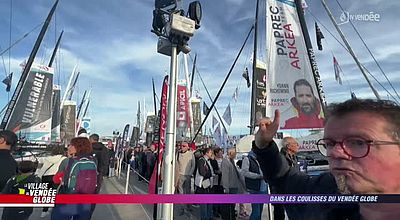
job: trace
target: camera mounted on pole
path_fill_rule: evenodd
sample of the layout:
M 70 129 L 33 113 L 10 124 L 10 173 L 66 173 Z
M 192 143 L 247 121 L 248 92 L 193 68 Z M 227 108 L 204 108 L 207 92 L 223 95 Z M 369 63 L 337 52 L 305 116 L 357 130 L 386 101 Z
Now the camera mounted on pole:
M 199 1 L 190 2 L 187 15 L 185 17 L 185 11 L 182 9 L 178 9 L 178 4 L 179 0 L 155 0 L 155 8 L 153 11 L 153 19 L 151 32 L 155 33 L 159 37 L 157 47 L 157 52 L 163 54 L 171 57 L 171 48 L 172 44 L 177 44 L 178 52 L 189 53 L 191 50 L 188 44 L 190 37 L 192 37 L 196 29 L 200 28 L 200 23 L 202 15 L 201 5 Z

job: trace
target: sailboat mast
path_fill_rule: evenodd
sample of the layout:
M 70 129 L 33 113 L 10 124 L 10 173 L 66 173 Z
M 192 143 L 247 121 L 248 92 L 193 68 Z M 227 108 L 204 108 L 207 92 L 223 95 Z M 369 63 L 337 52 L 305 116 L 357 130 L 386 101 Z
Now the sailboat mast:
M 155 115 L 157 116 L 157 112 L 156 97 L 156 93 L 154 81 L 154 78 L 152 78 L 152 82 L 153 96 L 153 102 Z
M 193 84 L 195 72 L 196 67 L 197 55 L 196 53 L 195 56 L 193 63 L 191 78 L 190 83 L 190 94 L 193 94 Z
M 77 84 L 80 73 L 79 71 L 78 73 L 77 73 L 72 85 L 71 86 L 70 90 L 67 92 L 69 92 L 67 98 L 68 100 L 72 100 L 73 93 L 76 87 L 76 83 Z
M 85 109 L 82 117 L 85 117 L 87 113 L 88 108 L 90 104 L 90 100 L 88 100 L 87 105 L 86 104 Z
M 54 13 L 59 0 L 56 0 L 45 21 L 40 32 L 29 57 L 27 63 L 24 68 L 19 81 L 13 95 L 11 100 L 10 101 L 6 111 L 4 115 L 4 117 L 0 125 L 0 129 L 6 129 L 8 123 L 17 101 L 21 93 L 22 89 L 23 86 L 27 78 L 32 65 L 41 43 L 43 39 L 51 20 L 52 16 Z
M 71 85 L 74 78 L 77 66 L 77 64 L 76 64 L 73 69 L 70 77 L 66 88 L 65 90 L 61 104 L 61 110 L 63 106 L 65 101 L 67 100 L 68 94 L 71 88 Z
M 255 122 L 256 97 L 256 88 L 257 90 L 256 83 L 256 76 L 255 71 L 256 73 L 257 59 L 257 46 L 258 24 L 259 4 L 259 0 L 256 0 L 256 9 L 254 25 L 254 45 L 253 52 L 252 79 L 252 84 L 251 103 L 250 122 L 250 135 L 254 132 L 256 120 Z
M 51 67 L 55 58 L 57 51 L 59 47 L 59 45 L 61 41 L 61 39 L 63 35 L 64 31 L 62 31 L 57 41 L 54 49 L 50 60 L 48 66 Z
M 138 105 L 137 116 L 137 125 L 139 129 L 139 136 L 141 136 L 141 114 L 140 105 L 140 101 L 138 101 Z
M 85 91 L 79 106 L 78 107 L 77 115 L 77 119 L 79 119 L 81 114 L 80 115 L 83 106 L 86 99 L 87 90 L 85 90 Z
M 322 86 L 322 82 L 320 78 L 319 72 L 315 58 L 315 55 L 312 46 L 307 27 L 301 2 L 301 0 L 295 0 L 296 8 L 299 19 L 300 24 L 303 35 L 308 56 L 313 74 L 313 78 L 315 82 L 317 88 L 319 99 L 322 105 L 322 109 L 325 113 L 325 111 L 326 104 L 325 97 Z
M 342 39 L 348 50 L 350 54 L 353 58 L 367 82 L 369 86 L 373 92 L 375 96 L 379 101 L 380 98 L 379 94 L 377 91 L 373 86 L 368 77 L 366 74 L 365 70 L 362 66 L 348 42 L 340 28 L 338 26 L 330 10 L 325 2 L 325 0 L 321 0 L 322 3 L 329 17 L 336 29 Z
M 188 110 L 189 116 L 188 114 L 189 119 L 190 127 L 189 125 L 190 133 L 190 137 L 191 139 L 194 135 L 193 119 L 192 102 L 192 92 L 189 85 L 193 85 L 192 84 L 190 80 L 189 75 L 188 63 L 187 54 L 183 54 L 184 58 L 184 64 L 185 72 L 186 84 L 187 96 Z

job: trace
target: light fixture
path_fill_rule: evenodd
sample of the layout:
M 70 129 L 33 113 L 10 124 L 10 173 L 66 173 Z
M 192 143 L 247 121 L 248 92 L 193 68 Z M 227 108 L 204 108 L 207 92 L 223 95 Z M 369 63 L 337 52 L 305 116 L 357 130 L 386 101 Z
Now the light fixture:
M 202 12 L 201 5 L 199 1 L 194 1 L 189 4 L 189 9 L 188 11 L 190 19 L 194 20 L 196 23 L 196 28 L 197 30 L 200 26 L 200 22 L 202 17 Z

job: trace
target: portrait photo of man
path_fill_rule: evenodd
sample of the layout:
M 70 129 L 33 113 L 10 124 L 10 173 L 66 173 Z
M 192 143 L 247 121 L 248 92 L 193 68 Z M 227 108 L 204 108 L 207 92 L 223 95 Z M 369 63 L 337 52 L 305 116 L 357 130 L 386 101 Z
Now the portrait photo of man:
M 309 128 L 322 128 L 323 126 L 324 118 L 323 113 L 319 99 L 315 96 L 311 84 L 305 79 L 300 79 L 295 82 L 293 87 L 295 96 L 290 99 L 292 106 L 283 113 L 288 118 L 285 122 L 283 129 Z

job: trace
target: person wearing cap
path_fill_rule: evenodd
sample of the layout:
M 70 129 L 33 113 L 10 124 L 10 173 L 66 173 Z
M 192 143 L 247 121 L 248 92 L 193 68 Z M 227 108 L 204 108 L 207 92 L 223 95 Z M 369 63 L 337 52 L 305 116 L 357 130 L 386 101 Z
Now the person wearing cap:
M 2 130 L 4 131 L 0 131 L 0 192 L 4 187 L 9 179 L 17 174 L 17 163 L 11 154 L 11 148 L 15 147 L 17 143 L 17 137 L 15 133 L 11 131 L 7 130 Z

